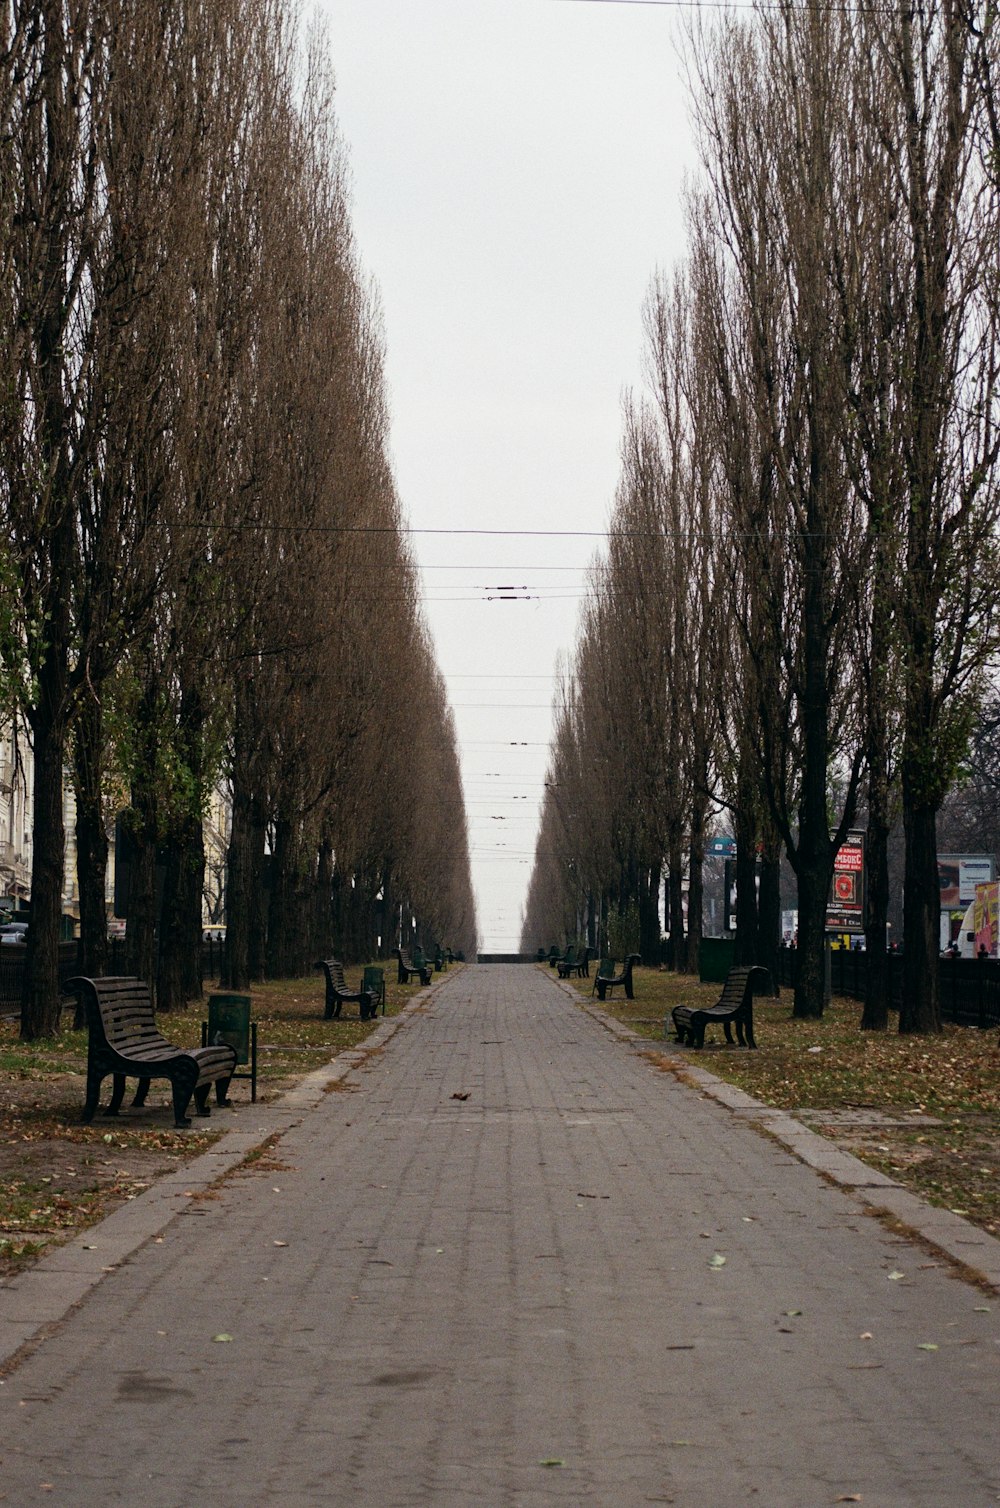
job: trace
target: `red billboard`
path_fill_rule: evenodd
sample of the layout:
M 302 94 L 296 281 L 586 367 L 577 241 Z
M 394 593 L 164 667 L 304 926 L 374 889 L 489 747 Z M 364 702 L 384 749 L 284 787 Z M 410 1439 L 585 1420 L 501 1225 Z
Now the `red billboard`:
M 865 895 L 864 877 L 865 834 L 861 831 L 851 831 L 838 851 L 835 859 L 827 910 L 826 926 L 828 931 L 838 932 L 864 933 Z

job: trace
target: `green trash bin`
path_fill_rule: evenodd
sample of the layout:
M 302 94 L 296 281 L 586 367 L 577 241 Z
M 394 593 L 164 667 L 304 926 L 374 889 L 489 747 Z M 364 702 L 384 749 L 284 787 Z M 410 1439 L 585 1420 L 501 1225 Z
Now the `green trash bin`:
M 699 977 L 701 982 L 713 982 L 724 983 L 733 964 L 734 944 L 736 940 L 729 938 L 703 937 L 700 942 L 699 951 Z
M 372 1020 L 377 1015 L 380 1007 L 384 1016 L 386 1011 L 386 990 L 384 969 L 379 966 L 366 966 L 363 971 L 362 990 L 368 992 L 371 998 L 371 1014 Z
M 237 1054 L 237 1065 L 249 1066 L 250 1073 L 233 1072 L 233 1079 L 249 1079 L 251 1083 L 251 1101 L 256 1102 L 257 1066 L 257 1043 L 256 1022 L 251 1021 L 251 996 L 242 994 L 212 993 L 208 1001 L 208 1021 L 202 1023 L 202 1046 L 226 1043 L 234 1047 Z

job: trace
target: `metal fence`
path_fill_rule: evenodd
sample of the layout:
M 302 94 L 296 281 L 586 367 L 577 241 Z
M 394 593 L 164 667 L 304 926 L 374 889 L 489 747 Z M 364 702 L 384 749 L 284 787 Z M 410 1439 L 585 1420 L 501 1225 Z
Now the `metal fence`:
M 944 1020 L 960 1025 L 989 1029 L 1000 1027 L 1000 961 L 993 959 L 940 958 L 938 962 L 941 1011 Z M 864 950 L 830 949 L 830 976 L 832 993 L 861 1001 L 865 994 L 869 954 Z M 898 1011 L 902 1002 L 903 982 L 903 955 L 897 952 L 888 954 L 889 995 L 891 1008 Z M 780 953 L 780 981 L 783 986 L 794 987 L 797 965 L 796 949 L 783 948 Z
M 20 1008 L 23 992 L 25 961 L 25 947 L 0 946 L 0 1007 L 9 1012 Z M 221 976 L 225 943 L 216 939 L 208 939 L 202 943 L 202 976 L 205 981 L 218 980 Z M 80 971 L 78 945 L 76 940 L 59 944 L 58 974 L 60 985 Z M 121 974 L 127 970 L 125 943 L 121 938 L 109 941 L 108 974 Z

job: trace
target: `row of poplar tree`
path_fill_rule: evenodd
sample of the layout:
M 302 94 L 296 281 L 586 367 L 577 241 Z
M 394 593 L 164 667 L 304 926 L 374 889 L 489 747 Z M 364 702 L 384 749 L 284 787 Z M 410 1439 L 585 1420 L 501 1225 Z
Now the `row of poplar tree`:
M 702 171 L 687 193 L 688 252 L 680 268 L 653 281 L 645 312 L 648 389 L 626 403 L 621 470 L 606 555 L 596 563 L 572 664 L 564 678 L 523 940 L 531 948 L 574 930 L 581 916 L 638 909 L 645 957 L 659 957 L 661 876 L 666 875 L 666 924 L 675 966 L 698 969 L 705 845 L 720 817 L 737 839 L 737 947 L 744 961 L 772 962 L 780 933 L 779 864 L 787 854 L 798 889 L 798 1016 L 822 1011 L 825 916 L 835 853 L 851 826 L 867 829 L 867 1028 L 886 1026 L 887 835 L 901 811 L 905 837 L 903 1030 L 939 1030 L 937 812 L 961 772 L 970 730 L 998 647 L 997 526 L 1000 509 L 1000 129 L 995 88 L 1000 37 L 995 6 L 946 0 L 873 7 L 794 6 L 783 2 L 691 32 L 691 65 Z
M 31 920 L 22 1036 L 49 1034 L 58 1023 L 58 945 L 64 861 L 63 771 L 75 782 L 82 970 L 102 973 L 107 953 L 105 889 L 110 822 L 123 809 L 129 855 L 128 970 L 156 981 L 161 1008 L 198 996 L 204 865 L 203 816 L 212 787 L 224 781 L 233 801 L 226 904 L 228 984 L 302 971 L 334 945 L 357 957 L 394 944 L 400 923 L 462 951 L 475 948 L 475 924 L 454 726 L 424 621 L 389 462 L 380 315 L 355 258 L 326 43 L 318 34 L 302 39 L 283 0 L 1 0 L 0 19 L 0 668 L 4 712 L 30 741 L 34 766 Z

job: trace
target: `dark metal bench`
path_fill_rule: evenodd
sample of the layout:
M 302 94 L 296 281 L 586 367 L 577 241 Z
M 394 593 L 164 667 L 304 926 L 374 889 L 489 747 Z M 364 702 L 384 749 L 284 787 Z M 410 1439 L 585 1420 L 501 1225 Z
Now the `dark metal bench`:
M 595 984 L 599 1000 L 603 1002 L 608 992 L 618 987 L 624 987 L 626 998 L 630 1000 L 634 998 L 632 974 L 634 965 L 641 962 L 641 956 L 635 952 L 627 956 L 623 964 L 622 973 L 616 976 L 606 977 L 599 969 Z
M 560 978 L 567 979 L 574 974 L 580 978 L 589 977 L 589 963 L 591 955 L 589 947 L 580 947 L 576 945 L 570 945 L 565 955 L 557 963 L 557 971 Z
M 357 991 L 349 990 L 341 962 L 333 958 L 317 961 L 316 967 L 324 970 L 326 989 L 324 1019 L 339 1018 L 343 1004 L 358 1003 L 360 1019 L 364 1021 L 373 1018 L 377 1010 L 377 1002 L 373 991 L 364 985 Z
M 698 1049 L 703 1048 L 706 1027 L 713 1022 L 719 1022 L 723 1027 L 727 1044 L 733 1045 L 732 1026 L 735 1025 L 739 1045 L 755 1049 L 752 1000 L 758 976 L 770 989 L 770 973 L 764 966 L 742 966 L 729 970 L 719 1001 L 714 1006 L 702 1007 L 683 1005 L 676 1006 L 671 1013 L 677 1042 L 690 1045 Z
M 104 1115 L 117 1116 L 121 1105 L 127 1076 L 140 1080 L 131 1106 L 142 1107 L 152 1078 L 165 1078 L 171 1081 L 175 1126 L 184 1127 L 192 1123 L 185 1115 L 193 1095 L 198 1116 L 210 1116 L 207 1096 L 214 1081 L 218 1104 L 225 1105 L 227 1090 L 237 1062 L 237 1050 L 227 1043 L 185 1050 L 167 1041 L 157 1028 L 150 992 L 144 981 L 131 977 L 88 978 L 79 975 L 66 981 L 64 992 L 82 998 L 88 1029 L 88 1054 L 86 1098 L 82 1120 L 90 1123 L 98 1107 L 103 1078 L 113 1074 L 113 1093 Z
M 599 981 L 603 980 L 604 984 L 613 983 L 615 976 L 615 960 L 609 957 L 599 959 L 591 993 L 593 995 L 597 993 Z
M 423 961 L 417 962 L 403 952 L 402 948 L 397 948 L 398 968 L 398 983 L 403 984 L 409 983 L 410 975 L 417 975 L 420 979 L 421 983 L 426 986 L 430 984 L 432 971 L 430 965 Z
M 566 980 L 577 967 L 578 957 L 578 950 L 576 944 L 569 944 L 564 954 L 558 959 L 556 964 L 558 976 Z

